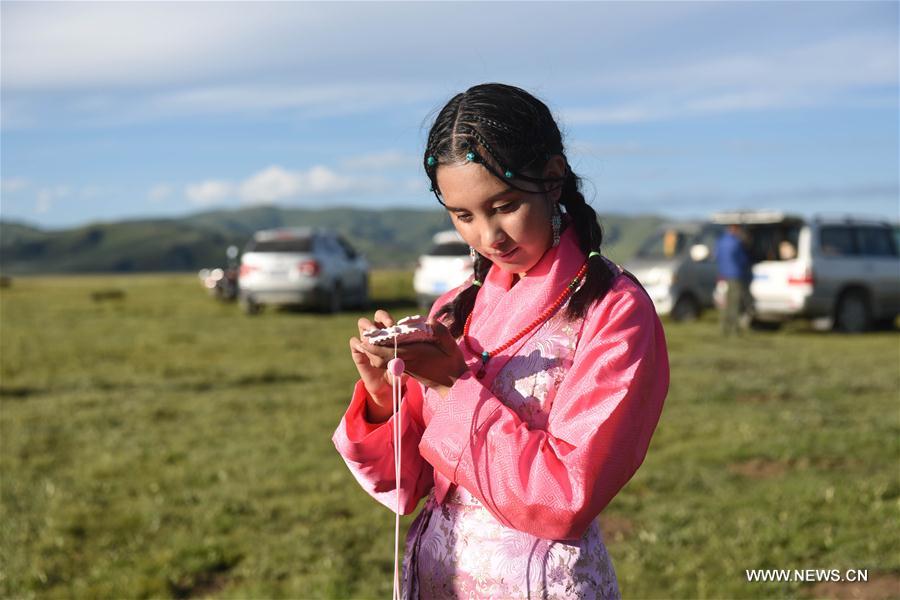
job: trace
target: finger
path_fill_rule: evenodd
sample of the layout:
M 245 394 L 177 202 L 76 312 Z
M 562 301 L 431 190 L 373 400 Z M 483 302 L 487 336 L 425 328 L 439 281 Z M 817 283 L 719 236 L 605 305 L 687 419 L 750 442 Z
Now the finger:
M 380 309 L 376 311 L 374 316 L 376 321 L 378 321 L 384 324 L 383 327 L 389 327 L 394 326 L 395 322 L 391 315 L 387 311 Z
M 391 358 L 393 358 L 391 350 L 370 344 L 366 342 L 359 342 L 356 347 L 367 356 L 371 365 L 375 368 L 384 369 Z
M 360 337 L 363 337 L 363 332 L 372 328 L 376 326 L 365 317 L 361 317 L 363 318 L 358 319 L 358 326 Z
M 458 347 L 458 345 L 455 339 L 445 325 L 436 319 L 432 319 L 428 324 L 430 325 L 435 336 L 436 344 L 445 354 L 450 355 L 456 351 Z
M 356 337 L 349 339 L 349 344 L 351 351 L 351 356 L 354 362 L 354 363 L 362 365 L 365 364 L 369 364 L 369 359 L 365 352 L 359 347 L 359 341 Z

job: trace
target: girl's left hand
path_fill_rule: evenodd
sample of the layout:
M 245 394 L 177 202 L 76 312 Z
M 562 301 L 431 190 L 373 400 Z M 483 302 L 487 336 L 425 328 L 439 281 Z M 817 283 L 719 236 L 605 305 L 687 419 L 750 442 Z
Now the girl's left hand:
M 435 335 L 435 341 L 406 344 L 397 347 L 397 356 L 405 362 L 405 372 L 425 385 L 437 391 L 444 398 L 452 385 L 468 368 L 461 350 L 447 328 L 438 320 L 430 320 L 429 323 Z M 355 340 L 357 350 L 365 353 L 369 358 L 371 365 L 376 368 L 386 368 L 388 362 L 394 358 L 394 348 L 374 345 L 367 342 Z

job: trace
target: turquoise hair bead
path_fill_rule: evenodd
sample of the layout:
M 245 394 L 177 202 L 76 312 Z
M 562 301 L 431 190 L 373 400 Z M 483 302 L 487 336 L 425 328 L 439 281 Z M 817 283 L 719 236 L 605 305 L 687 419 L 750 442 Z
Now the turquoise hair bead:
M 483 363 L 485 363 L 489 360 L 490 356 L 488 352 L 487 351 L 483 351 L 481 355 L 481 356 Z
M 513 173 L 511 171 L 507 170 L 506 172 L 505 170 L 505 176 L 507 179 L 511 179 L 513 177 Z
M 475 158 L 475 153 L 470 151 L 466 155 L 466 160 L 469 161 L 473 161 Z
M 433 156 L 429 156 L 427 159 L 427 165 L 429 166 L 433 166 L 436 164 L 436 160 Z

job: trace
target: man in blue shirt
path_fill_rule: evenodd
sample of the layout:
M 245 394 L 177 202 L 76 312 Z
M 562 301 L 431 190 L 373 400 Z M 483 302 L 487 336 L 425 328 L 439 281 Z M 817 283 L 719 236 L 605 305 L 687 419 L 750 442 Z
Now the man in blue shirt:
M 722 331 L 725 336 L 739 331 L 739 321 L 742 314 L 750 309 L 749 283 L 752 279 L 750 259 L 742 241 L 742 232 L 740 226 L 732 224 L 718 240 L 716 246 L 716 256 L 718 267 L 718 278 L 726 282 L 727 288 L 724 308 L 722 312 Z

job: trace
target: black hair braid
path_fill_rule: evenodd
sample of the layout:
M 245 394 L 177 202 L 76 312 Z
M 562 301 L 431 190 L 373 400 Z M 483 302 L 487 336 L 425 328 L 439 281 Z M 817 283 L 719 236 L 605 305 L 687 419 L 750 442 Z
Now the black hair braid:
M 452 315 L 452 322 L 448 328 L 453 337 L 458 338 L 463 334 L 463 330 L 466 319 L 473 309 L 480 286 L 477 286 L 473 283 L 457 294 L 456 298 L 442 307 L 435 315 L 437 319 L 448 314 Z M 474 265 L 474 279 L 483 284 L 490 268 L 493 263 L 477 253 Z
M 451 98 L 436 116 L 429 132 L 423 165 L 437 200 L 445 204 L 436 180 L 439 165 L 459 164 L 467 160 L 467 153 L 474 152 L 477 162 L 495 177 L 514 189 L 531 193 L 536 192 L 515 185 L 524 181 L 539 184 L 545 194 L 560 191 L 560 202 L 571 216 L 582 252 L 587 255 L 592 251 L 599 251 L 603 236 L 596 214 L 586 202 L 580 191 L 580 180 L 568 167 L 563 178 L 546 179 L 540 176 L 550 157 L 560 155 L 565 159 L 561 133 L 548 107 L 542 101 L 520 88 L 498 83 L 489 83 L 475 86 Z M 591 304 L 601 299 L 611 286 L 614 274 L 601 257 L 591 257 L 582 285 L 570 299 L 567 308 L 568 318 L 583 317 Z M 447 326 L 456 338 L 462 334 L 465 322 L 472 310 L 480 286 L 470 284 L 436 312 L 436 317 L 452 315 L 453 322 Z M 476 280 L 484 282 L 493 262 L 478 254 L 474 266 Z
M 560 202 L 572 217 L 571 224 L 575 227 L 581 250 L 587 256 L 592 252 L 600 252 L 603 237 L 603 233 L 594 210 L 586 201 L 580 190 L 580 179 L 571 170 L 567 170 L 567 176 L 564 182 Z M 615 275 L 601 256 L 588 258 L 588 268 L 582 285 L 569 300 L 566 311 L 569 319 L 583 318 L 591 303 L 602 298 L 610 288 Z

